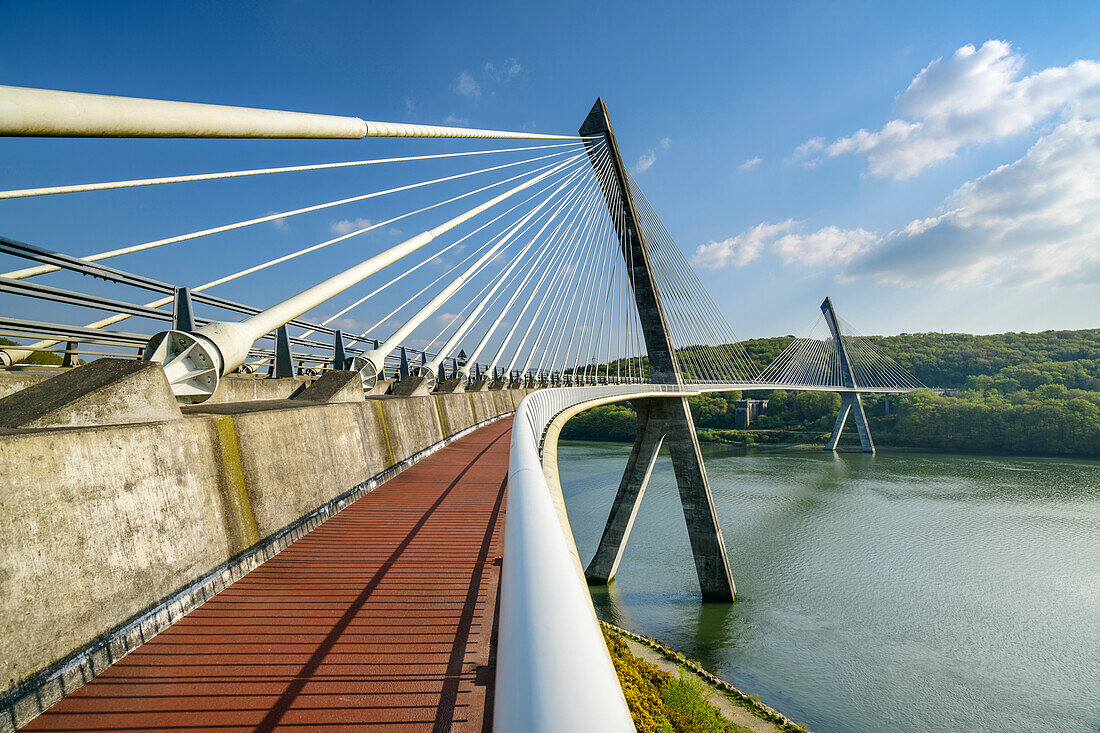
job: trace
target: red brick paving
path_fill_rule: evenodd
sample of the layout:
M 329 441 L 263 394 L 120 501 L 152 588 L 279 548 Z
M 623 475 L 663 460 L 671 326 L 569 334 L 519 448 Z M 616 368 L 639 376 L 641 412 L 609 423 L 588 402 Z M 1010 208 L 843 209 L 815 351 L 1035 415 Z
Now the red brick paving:
M 375 729 L 392 730 L 488 730 L 491 719 L 492 673 L 490 655 L 503 538 L 505 482 L 511 419 L 502 420 L 476 431 L 427 458 L 354 503 L 71 694 L 22 729 L 28 731 L 75 731 L 208 730 L 230 731 Z

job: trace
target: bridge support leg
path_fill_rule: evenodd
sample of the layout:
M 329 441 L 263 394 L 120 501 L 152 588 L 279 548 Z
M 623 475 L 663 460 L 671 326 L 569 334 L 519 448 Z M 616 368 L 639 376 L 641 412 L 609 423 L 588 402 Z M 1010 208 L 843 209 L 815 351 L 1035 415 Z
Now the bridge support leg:
M 614 577 L 650 476 L 665 436 L 661 420 L 649 420 L 650 400 L 638 400 L 634 402 L 637 418 L 637 426 L 635 442 L 596 553 L 585 571 L 586 579 L 593 584 L 606 584 Z
M 732 601 L 735 595 L 735 586 L 687 400 L 681 396 L 635 401 L 638 412 L 638 436 L 598 550 L 585 575 L 591 583 L 605 582 L 613 577 L 662 442 L 669 447 L 702 595 L 705 599 Z
M 833 431 L 826 445 L 824 450 L 836 451 L 844 427 L 850 414 L 854 414 L 855 421 L 863 452 L 870 453 L 875 453 L 875 449 L 860 395 L 856 393 L 842 393 L 842 402 Z

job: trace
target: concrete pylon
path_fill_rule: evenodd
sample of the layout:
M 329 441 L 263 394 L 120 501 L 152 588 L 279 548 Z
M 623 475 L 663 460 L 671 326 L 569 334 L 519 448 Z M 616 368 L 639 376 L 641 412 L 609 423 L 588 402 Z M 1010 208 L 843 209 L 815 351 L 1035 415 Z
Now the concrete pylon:
M 633 402 L 637 418 L 636 438 L 628 462 L 597 550 L 585 571 L 586 579 L 593 584 L 606 584 L 614 577 L 652 471 L 665 437 L 664 426 L 660 420 L 649 420 L 652 401 L 640 399 Z
M 600 545 L 586 575 L 592 583 L 606 582 L 614 575 L 661 442 L 669 446 L 702 593 L 706 599 L 733 601 L 735 586 L 687 400 L 679 397 L 647 398 L 645 407 L 638 400 L 638 436 Z M 681 385 L 683 380 L 675 350 L 671 342 L 649 256 L 637 222 L 635 206 L 628 186 L 625 169 L 603 99 L 598 99 L 578 132 L 584 139 L 595 169 L 597 144 L 604 140 L 612 162 L 610 175 L 597 175 L 609 210 L 619 214 L 612 217 L 628 269 L 654 383 Z
M 844 427 L 850 414 L 854 414 L 855 422 L 863 451 L 869 453 L 875 453 L 875 449 L 862 403 L 860 393 L 846 392 L 841 395 L 842 400 L 840 409 L 831 435 L 825 446 L 825 450 L 836 451 Z
M 596 553 L 585 571 L 586 579 L 593 584 L 607 584 L 615 575 L 652 471 L 662 446 L 667 446 L 671 456 L 702 594 L 706 599 L 731 600 L 736 591 L 730 570 L 725 546 L 687 404 L 682 397 L 635 399 L 638 427 L 635 442 Z
M 825 446 L 825 450 L 836 451 L 844 427 L 850 414 L 854 412 L 857 429 L 863 452 L 875 454 L 875 449 L 862 403 L 854 373 L 849 358 L 846 345 L 841 335 L 839 323 L 830 297 L 826 297 L 820 307 L 829 328 L 839 356 L 840 369 L 845 385 L 850 391 L 841 393 L 842 402 L 832 434 Z

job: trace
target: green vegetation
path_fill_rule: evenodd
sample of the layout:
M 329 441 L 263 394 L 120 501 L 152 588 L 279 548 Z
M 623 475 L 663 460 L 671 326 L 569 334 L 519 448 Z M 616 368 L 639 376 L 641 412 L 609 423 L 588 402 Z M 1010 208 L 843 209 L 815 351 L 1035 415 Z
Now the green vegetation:
M 1074 331 L 1047 331 L 1039 333 L 1012 333 L 977 336 L 955 333 L 928 333 L 881 337 L 868 337 L 876 347 L 892 358 L 926 385 L 939 388 L 963 388 L 971 376 L 1003 374 L 1003 378 L 1020 380 L 1017 388 L 1032 389 L 1044 383 L 1059 383 L 1071 388 L 1100 391 L 1100 328 Z M 793 340 L 793 336 L 744 341 L 743 346 L 757 365 L 764 366 L 771 363 Z
M 886 413 L 886 397 L 866 396 L 863 401 L 878 445 L 945 451 L 1064 456 L 1100 457 L 1100 329 L 1087 330 L 973 336 L 962 334 L 920 334 L 874 338 L 877 347 L 893 357 L 926 384 L 951 390 L 943 395 L 926 390 L 889 398 L 890 414 Z M 702 440 L 742 445 L 822 443 L 831 429 L 840 403 L 837 393 L 773 391 L 745 395 L 769 399 L 769 408 L 748 431 L 733 431 L 733 402 L 742 396 L 737 393 L 711 394 L 691 399 L 692 411 Z M 562 437 L 595 440 L 633 440 L 634 412 L 626 403 L 595 408 L 574 418 L 565 426 Z M 790 343 L 790 336 L 744 342 L 747 350 L 758 364 L 765 364 Z M 845 440 L 854 440 L 854 429 Z
M 711 691 L 704 683 L 683 673 L 676 677 L 633 655 L 621 637 L 604 627 L 604 636 L 636 727 L 639 733 L 747 733 L 747 729 L 724 720 L 718 709 L 707 701 Z

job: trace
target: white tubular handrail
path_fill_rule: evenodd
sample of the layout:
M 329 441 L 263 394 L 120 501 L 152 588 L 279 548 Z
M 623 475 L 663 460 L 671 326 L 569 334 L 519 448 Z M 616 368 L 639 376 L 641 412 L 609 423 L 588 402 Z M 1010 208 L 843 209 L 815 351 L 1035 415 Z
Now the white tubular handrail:
M 510 448 L 507 503 L 499 612 L 499 627 L 493 728 L 504 733 L 556 733 L 562 731 L 635 731 L 634 725 L 600 628 L 571 536 L 559 517 L 540 459 L 542 436 L 555 417 L 570 407 L 613 400 L 618 397 L 699 393 L 693 386 L 639 384 L 545 389 L 531 393 L 521 401 L 514 416 Z
M 540 430 L 532 430 L 532 417 L 542 412 L 536 392 L 521 401 L 512 424 L 501 592 L 493 729 L 502 733 L 557 733 L 561 731 L 635 731 L 632 719 L 599 626 L 587 588 L 560 524 L 539 459 Z

